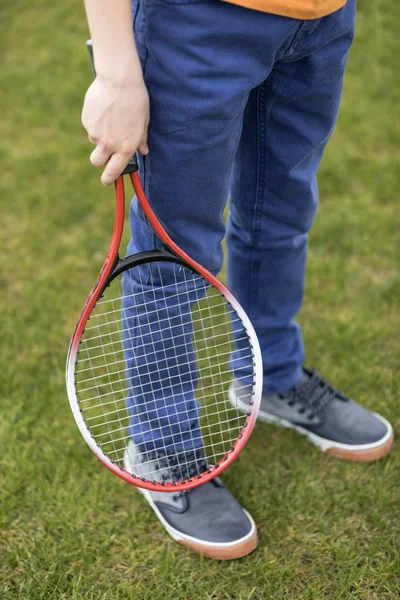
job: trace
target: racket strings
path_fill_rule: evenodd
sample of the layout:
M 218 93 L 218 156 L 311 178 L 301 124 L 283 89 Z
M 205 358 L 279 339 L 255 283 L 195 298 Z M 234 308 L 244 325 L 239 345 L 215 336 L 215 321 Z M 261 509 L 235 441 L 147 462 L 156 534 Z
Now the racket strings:
M 97 384 L 84 388 L 79 388 L 79 392 L 82 393 L 97 389 Z M 189 361 L 183 362 L 180 364 L 183 366 L 195 365 L 197 361 Z M 219 374 L 220 376 L 231 373 L 231 367 L 225 371 L 220 371 Z M 93 377 L 88 380 L 85 380 L 79 383 L 88 382 L 96 382 L 98 379 L 98 377 Z M 157 370 L 153 370 L 148 372 L 148 375 L 151 376 L 161 373 Z M 163 378 L 161 376 L 158 381 L 161 383 L 170 379 L 168 376 Z M 87 402 L 96 399 L 97 395 L 82 401 L 83 402 Z M 125 369 L 115 371 L 115 374 L 120 374 L 125 372 Z M 232 359 L 232 363 L 239 360 L 244 359 L 241 357 L 236 359 Z M 198 387 L 197 390 L 200 391 L 207 389 L 207 386 L 202 388 Z M 122 391 L 128 391 L 133 388 L 129 387 Z M 109 394 L 103 394 L 99 397 L 103 398 Z M 212 385 L 208 386 L 208 388 L 213 387 L 217 384 L 213 383 Z M 244 358 L 248 358 L 252 355 L 248 355 Z M 169 399 L 166 396 L 165 399 Z M 231 352 L 226 354 L 231 354 Z
M 128 420 L 132 417 L 128 414 L 121 418 L 112 419 L 107 422 L 111 425 L 115 423 L 119 423 L 125 420 Z M 186 411 L 184 410 L 182 411 L 176 411 L 176 416 L 181 417 L 183 422 L 185 421 Z M 89 426 L 93 434 L 93 430 L 103 426 L 102 422 L 92 425 L 91 423 Z M 127 427 L 127 424 L 124 424 L 124 426 L 119 428 L 114 428 L 112 432 L 116 433 L 119 431 L 126 431 Z M 218 411 L 212 412 L 208 410 L 207 417 L 217 416 L 220 414 Z M 108 435 L 107 432 L 97 434 L 97 438 L 100 438 L 105 435 Z M 232 421 L 234 419 L 228 419 L 225 421 L 219 421 L 219 424 Z M 248 396 L 238 396 L 235 397 L 239 399 L 247 397 Z M 93 419 L 98 419 L 97 415 L 95 418 Z M 87 423 L 90 419 L 86 419 Z M 208 427 L 212 427 L 211 423 Z M 156 430 L 157 428 L 155 425 L 154 427 Z M 146 413 L 142 413 L 143 415 Z
M 133 441 L 145 457 L 150 452 L 165 453 L 170 461 L 176 461 L 181 480 L 186 480 L 191 462 L 187 452 L 201 451 L 209 465 L 216 464 L 230 452 L 245 425 L 247 416 L 229 401 L 228 387 L 236 378 L 236 396 L 242 406 L 251 406 L 252 381 L 254 370 L 254 358 L 249 336 L 237 313 L 220 292 L 199 275 L 176 263 L 156 262 L 134 267 L 115 278 L 95 307 L 82 338 L 75 373 L 76 392 L 80 408 L 92 437 L 110 459 L 123 469 L 126 446 Z M 151 478 L 155 476 L 154 460 L 140 460 L 140 477 Z

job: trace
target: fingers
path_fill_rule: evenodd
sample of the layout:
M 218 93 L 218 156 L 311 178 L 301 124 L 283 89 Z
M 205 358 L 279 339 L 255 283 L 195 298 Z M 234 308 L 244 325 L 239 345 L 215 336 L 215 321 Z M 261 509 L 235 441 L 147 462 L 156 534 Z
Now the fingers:
M 105 185 L 111 185 L 123 171 L 134 153 L 133 151 L 125 152 L 124 153 L 118 152 L 113 153 L 109 148 L 98 145 L 91 154 L 90 161 L 93 165 L 98 167 L 106 165 L 106 167 L 101 177 L 101 182 Z M 139 152 L 144 155 L 148 154 L 149 151 L 146 140 L 140 144 L 138 148 Z
M 138 150 L 142 155 L 146 155 L 149 153 L 149 149 L 147 143 L 147 130 L 146 132 L 138 146 Z
M 91 153 L 90 160 L 93 165 L 98 167 L 106 165 L 106 166 L 101 177 L 101 182 L 107 186 L 112 184 L 118 177 L 121 174 L 128 163 L 134 152 L 133 151 L 125 152 L 114 152 L 106 145 L 97 145 L 94 151 Z
M 112 184 L 119 176 L 122 173 L 135 151 L 134 148 L 143 155 L 146 155 L 150 152 L 147 144 L 147 129 L 146 127 L 139 144 L 132 144 L 126 139 L 120 148 L 115 148 L 114 144 L 110 142 L 103 143 L 94 133 L 88 135 L 90 142 L 96 146 L 90 156 L 90 162 L 97 167 L 106 166 L 101 177 L 101 182 L 107 186 Z
M 113 183 L 123 171 L 134 153 L 131 148 L 122 152 L 114 152 L 110 146 L 98 144 L 91 154 L 90 157 L 90 161 L 93 165 L 98 167 L 106 165 L 106 167 L 101 177 L 101 182 L 107 186 Z M 145 135 L 136 149 L 143 155 L 146 155 L 150 152 L 147 144 L 147 135 Z M 92 143 L 96 143 L 93 138 L 88 137 Z
M 101 179 L 102 184 L 107 186 L 112 184 L 119 176 L 121 174 L 128 163 L 132 155 L 130 154 L 128 155 L 126 154 L 114 153 L 108 161 L 105 169 L 102 174 Z M 94 164 L 92 160 L 91 158 L 92 163 Z
M 95 166 L 104 166 L 108 161 L 112 155 L 112 151 L 106 146 L 97 145 L 93 151 L 90 156 L 90 162 Z
M 138 147 L 138 151 L 143 155 L 147 155 L 149 153 L 149 149 L 146 142 Z

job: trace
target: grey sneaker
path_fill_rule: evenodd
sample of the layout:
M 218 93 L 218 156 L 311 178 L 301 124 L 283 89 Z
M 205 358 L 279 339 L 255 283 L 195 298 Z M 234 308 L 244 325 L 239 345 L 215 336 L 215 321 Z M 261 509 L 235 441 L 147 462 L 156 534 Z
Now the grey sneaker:
M 253 551 L 257 545 L 257 530 L 252 517 L 240 505 L 217 477 L 211 481 L 189 491 L 165 492 L 154 492 L 139 488 L 161 523 L 173 539 L 193 551 L 210 558 L 230 560 L 242 557 Z M 146 462 L 146 470 L 152 470 L 156 474 L 153 478 L 159 481 L 174 481 L 174 465 L 169 463 L 168 457 L 158 457 L 153 453 L 154 467 L 149 469 L 149 454 L 143 455 L 138 447 L 131 441 L 125 451 L 124 462 L 125 469 L 129 472 L 133 471 L 140 476 L 140 462 Z M 198 472 L 188 474 L 193 477 L 200 471 L 207 469 L 207 463 L 204 458 L 198 458 Z
M 294 429 L 307 437 L 324 452 L 345 460 L 358 461 L 372 461 L 387 455 L 391 450 L 394 439 L 394 433 L 391 424 L 379 414 L 370 411 L 335 389 L 312 370 L 303 369 L 303 375 L 299 382 L 284 394 L 263 395 L 258 418 L 263 421 Z M 247 393 L 246 389 L 235 381 L 229 391 L 231 403 L 240 407 Z M 248 403 L 243 402 L 243 410 L 247 410 Z

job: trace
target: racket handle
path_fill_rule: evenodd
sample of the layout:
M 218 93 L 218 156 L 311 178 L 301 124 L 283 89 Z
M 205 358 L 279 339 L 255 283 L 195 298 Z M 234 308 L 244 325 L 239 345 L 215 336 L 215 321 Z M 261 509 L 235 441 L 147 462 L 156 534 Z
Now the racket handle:
M 136 153 L 135 153 L 130 160 L 121 174 L 124 175 L 132 173 L 138 171 L 138 163 Z M 87 47 L 91 62 L 93 73 L 96 77 L 96 72 L 95 68 L 94 61 L 93 49 L 92 40 L 88 40 L 86 43 L 86 47 Z
M 93 73 L 96 78 L 96 74 L 94 62 L 93 47 L 92 40 L 90 39 L 86 41 L 86 45 L 89 55 L 91 63 Z

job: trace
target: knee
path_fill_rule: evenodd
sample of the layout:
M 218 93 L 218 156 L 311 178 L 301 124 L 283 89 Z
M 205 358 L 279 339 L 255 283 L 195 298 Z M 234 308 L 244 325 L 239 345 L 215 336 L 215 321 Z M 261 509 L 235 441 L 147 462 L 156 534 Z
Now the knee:
M 203 236 L 201 232 L 197 232 L 189 228 L 177 231 L 176 235 L 171 231 L 171 237 L 178 245 L 184 251 L 194 260 L 213 274 L 217 275 L 222 267 L 223 261 L 222 236 L 216 234 L 211 232 L 204 232 Z

